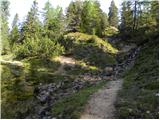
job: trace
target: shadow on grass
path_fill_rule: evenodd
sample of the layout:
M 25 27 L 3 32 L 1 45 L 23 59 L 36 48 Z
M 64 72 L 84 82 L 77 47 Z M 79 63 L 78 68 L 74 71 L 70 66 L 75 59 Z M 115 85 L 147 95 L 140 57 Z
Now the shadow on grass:
M 106 67 L 106 65 L 111 65 L 116 63 L 116 61 L 114 57 L 115 56 L 108 53 L 104 52 L 104 50 L 99 48 L 100 47 L 95 46 L 91 44 L 76 44 L 72 49 L 70 53 L 70 57 L 71 55 L 74 59 L 79 60 L 83 60 L 87 65 L 96 66 L 97 68 L 101 68 L 102 69 Z

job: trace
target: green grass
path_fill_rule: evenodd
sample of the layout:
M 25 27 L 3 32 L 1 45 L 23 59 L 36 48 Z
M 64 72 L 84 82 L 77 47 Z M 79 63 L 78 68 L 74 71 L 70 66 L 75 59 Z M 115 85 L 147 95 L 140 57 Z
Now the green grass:
M 68 40 L 69 39 L 74 40 L 73 42 L 77 43 L 80 44 L 78 43 L 85 44 L 91 44 L 96 46 L 101 49 L 102 49 L 106 52 L 113 54 L 115 54 L 119 51 L 115 48 L 113 47 L 112 46 L 107 40 L 104 40 L 100 38 L 95 35 L 90 35 L 83 33 L 76 32 L 74 33 L 70 33 L 64 36 L 64 38 Z
M 54 117 L 64 119 L 76 119 L 80 118 L 81 113 L 84 111 L 84 108 L 91 94 L 92 94 L 98 90 L 100 88 L 107 82 L 105 81 L 103 81 L 98 84 L 93 86 L 89 86 L 82 89 L 72 95 L 65 98 L 61 100 L 56 102 L 53 107 L 52 109 L 52 113 Z
M 66 53 L 70 53 L 76 60 L 80 60 L 84 61 L 87 65 L 95 66 L 100 69 L 105 67 L 106 65 L 110 64 L 114 64 L 116 63 L 115 56 L 117 54 L 118 50 L 115 48 L 106 40 L 101 39 L 94 35 L 89 35 L 82 33 L 77 32 L 75 33 L 70 33 L 64 36 L 64 43 L 63 43 L 65 47 L 66 51 Z
M 119 92 L 119 96 L 116 105 L 117 111 L 116 116 L 117 114 L 117 118 L 122 118 L 120 119 L 127 118 L 142 118 L 153 119 L 151 118 L 157 119 L 158 117 L 158 109 L 159 103 L 157 94 L 158 94 L 159 85 L 158 78 L 158 52 L 158 44 L 154 43 L 147 43 L 147 44 L 143 46 L 140 52 L 140 53 L 136 59 L 135 64 L 132 68 L 123 75 L 124 76 L 124 80 L 123 89 Z

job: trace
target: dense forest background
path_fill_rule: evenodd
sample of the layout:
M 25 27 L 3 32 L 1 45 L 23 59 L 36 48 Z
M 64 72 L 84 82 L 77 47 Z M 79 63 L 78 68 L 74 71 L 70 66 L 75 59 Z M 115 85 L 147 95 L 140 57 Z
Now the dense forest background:
M 62 9 L 61 7 L 53 8 L 49 0 L 45 5 L 43 12 L 43 16 L 39 16 L 38 6 L 36 1 L 34 1 L 32 6 L 26 17 L 26 20 L 21 23 L 19 27 L 18 22 L 18 14 L 16 14 L 13 21 L 11 31 L 8 27 L 9 7 L 9 2 L 3 0 L 1 3 L 2 21 L 1 19 L 2 37 L 3 41 L 2 42 L 2 54 L 6 54 L 9 52 L 15 53 L 17 57 L 21 57 L 22 58 L 30 56 L 39 56 L 43 57 L 61 54 L 64 50 L 59 40 L 62 39 L 63 35 L 72 32 L 80 32 L 93 35 L 96 35 L 100 37 L 103 37 L 110 31 L 109 26 L 112 26 L 119 29 L 122 37 L 126 37 L 131 38 L 134 36 L 145 37 L 144 33 L 145 34 L 149 35 L 150 31 L 148 30 L 157 30 L 159 24 L 158 11 L 158 5 L 157 1 L 144 1 L 140 2 L 136 1 L 124 1 L 122 4 L 121 14 L 121 18 L 118 18 L 118 10 L 113 0 L 112 2 L 109 11 L 108 15 L 101 10 L 100 5 L 98 1 L 83 1 L 85 2 L 79 1 L 71 2 L 67 10 L 66 15 L 63 15 Z M 134 40 L 130 42 L 144 42 L 139 40 Z M 43 21 L 39 19 L 42 17 Z M 30 46 L 30 49 L 27 48 Z
M 8 23 L 9 13 L 9 1 L 5 0 L 1 0 L 1 8 L 1 58 L 5 60 L 14 60 L 23 62 L 25 65 L 23 68 L 11 67 L 11 69 L 19 69 L 14 72 L 7 66 L 4 65 L 2 71 L 2 117 L 5 118 L 39 118 L 43 118 L 35 113 L 37 109 L 33 112 L 32 108 L 39 104 L 35 99 L 35 90 L 38 84 L 58 83 L 60 80 L 65 81 L 61 91 L 71 88 L 70 85 L 79 74 L 83 74 L 87 72 L 93 72 L 89 74 L 98 74 L 108 65 L 113 65 L 118 64 L 125 59 L 126 54 L 119 54 L 121 49 L 126 45 L 134 44 L 142 49 L 135 61 L 135 65 L 123 75 L 124 81 L 123 88 L 119 94 L 117 105 L 117 118 L 158 118 L 158 104 L 157 94 L 159 86 L 158 85 L 158 62 L 159 58 L 158 54 L 159 42 L 159 1 L 139 1 L 135 0 L 123 1 L 121 6 L 120 17 L 118 14 L 118 9 L 115 4 L 114 0 L 110 3 L 109 12 L 108 14 L 102 11 L 100 4 L 97 0 L 84 0 L 86 1 L 77 0 L 71 1 L 64 15 L 61 6 L 53 7 L 49 1 L 46 2 L 40 16 L 40 12 L 38 9 L 38 4 L 36 0 L 33 3 L 26 17 L 26 19 L 19 24 L 18 14 L 16 14 L 12 23 L 12 27 L 9 29 Z M 52 109 L 52 116 L 56 116 L 58 118 L 78 118 L 80 113 L 79 111 L 82 111 L 81 105 L 85 105 L 89 95 L 99 88 L 103 83 L 97 86 L 84 88 L 84 90 L 77 94 L 58 102 L 55 104 L 56 108 Z M 60 65 L 60 63 L 52 59 L 63 55 L 72 57 L 78 61 L 80 61 L 79 66 L 71 69 L 66 67 L 67 75 L 57 74 L 50 74 L 56 71 Z M 80 97 L 84 99 L 82 101 L 78 101 Z M 12 107 L 15 110 L 8 110 Z M 131 97 L 130 94 L 136 94 Z M 71 81 L 67 82 L 66 83 L 66 79 Z M 74 103 L 65 102 L 67 101 L 70 101 Z M 88 91 L 83 93 L 86 89 Z

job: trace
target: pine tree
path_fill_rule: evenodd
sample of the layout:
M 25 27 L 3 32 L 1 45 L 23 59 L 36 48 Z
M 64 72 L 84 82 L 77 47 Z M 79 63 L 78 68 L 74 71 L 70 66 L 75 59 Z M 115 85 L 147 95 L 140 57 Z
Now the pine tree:
M 46 3 L 44 9 L 44 15 L 43 13 L 44 19 L 44 30 L 43 34 L 51 39 L 57 40 L 63 33 L 64 29 L 64 16 L 62 12 L 62 8 L 58 6 L 55 8 L 53 8 L 49 1 L 47 2 Z
M 21 33 L 21 41 L 22 41 L 26 39 L 31 38 L 40 37 L 41 28 L 41 24 L 38 17 L 38 8 L 37 4 L 39 4 L 35 1 L 34 1 L 31 9 L 28 13 L 26 20 L 23 24 L 22 26 Z
M 101 9 L 100 10 L 100 5 L 98 1 L 93 1 L 89 0 L 91 1 L 85 1 L 83 4 L 83 6 L 81 18 L 81 26 L 82 32 L 90 34 L 95 34 L 99 36 L 103 35 L 102 34 L 103 29 L 104 31 L 104 26 L 106 23 L 106 22 L 103 17 L 103 13 Z
M 114 0 L 112 0 L 111 4 L 109 8 L 109 14 L 108 15 L 109 17 L 108 21 L 109 19 L 109 24 L 112 26 L 116 27 L 117 29 L 118 25 L 118 9 L 115 4 Z
M 129 1 L 126 2 L 125 0 L 122 4 L 121 20 L 120 30 L 123 32 L 128 32 L 132 30 L 133 24 L 133 16 L 131 8 L 131 2 Z
M 102 11 L 100 7 L 100 3 L 97 1 L 95 1 L 94 4 L 94 6 L 96 10 L 95 14 L 97 15 L 95 16 L 96 22 L 96 35 L 100 36 L 101 37 L 103 32 L 107 26 L 108 22 L 107 18 L 108 18 L 106 14 Z
M 104 12 L 102 12 L 101 19 L 101 26 L 102 32 L 101 30 L 102 34 L 109 25 L 108 19 L 108 15 Z
M 75 32 L 79 31 L 80 33 L 81 29 L 80 27 L 81 21 L 81 17 L 82 7 L 83 3 L 79 0 L 77 0 L 74 2 L 72 1 L 69 5 L 67 9 L 66 18 L 67 16 L 66 20 L 67 18 L 67 31 L 70 32 Z
M 2 45 L 2 49 L 1 47 L 2 54 L 7 54 L 5 53 L 9 52 L 10 48 L 9 43 L 9 37 L 8 39 L 9 33 L 8 21 L 9 13 L 9 4 L 10 4 L 8 0 L 3 0 L 0 2 L 0 6 L 1 18 L 1 37 L 2 43 L 1 41 Z
M 10 33 L 10 37 L 8 38 L 10 38 L 10 42 L 11 46 L 12 47 L 14 43 L 18 42 L 18 40 L 20 36 L 18 28 L 18 14 L 16 14 L 13 20 L 12 25 L 12 29 Z

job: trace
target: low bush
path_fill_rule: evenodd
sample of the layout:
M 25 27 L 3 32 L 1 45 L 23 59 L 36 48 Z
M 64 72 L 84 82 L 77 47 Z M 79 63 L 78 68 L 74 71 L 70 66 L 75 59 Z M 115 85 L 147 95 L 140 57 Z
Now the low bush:
M 60 44 L 50 40 L 50 39 L 46 37 L 41 39 L 38 38 L 34 39 L 35 38 L 27 39 L 22 43 L 24 44 L 19 44 L 14 46 L 14 52 L 18 59 L 19 58 L 31 57 L 36 56 L 41 57 L 48 58 L 59 55 L 64 52 L 62 51 L 64 50 L 63 48 Z

